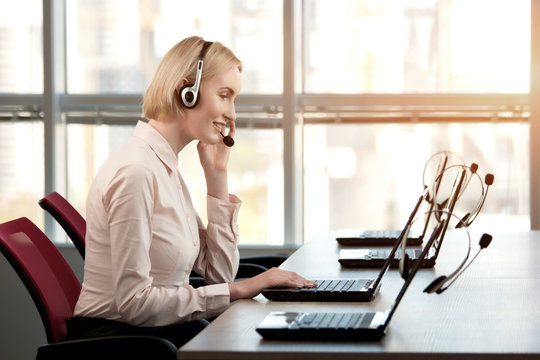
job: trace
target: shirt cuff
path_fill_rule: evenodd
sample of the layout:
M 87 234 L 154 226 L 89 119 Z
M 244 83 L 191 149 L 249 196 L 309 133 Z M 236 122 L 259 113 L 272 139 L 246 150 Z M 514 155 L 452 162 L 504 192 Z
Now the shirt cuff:
M 222 313 L 229 307 L 230 303 L 230 296 L 229 285 L 226 283 L 219 284 L 209 285 L 202 287 L 205 291 L 206 305 L 206 312 L 208 317 L 215 316 Z
M 232 226 L 237 225 L 238 214 L 242 203 L 240 199 L 235 195 L 229 193 L 229 202 L 219 199 L 209 195 L 207 197 L 207 214 L 209 223 L 220 224 L 228 224 Z

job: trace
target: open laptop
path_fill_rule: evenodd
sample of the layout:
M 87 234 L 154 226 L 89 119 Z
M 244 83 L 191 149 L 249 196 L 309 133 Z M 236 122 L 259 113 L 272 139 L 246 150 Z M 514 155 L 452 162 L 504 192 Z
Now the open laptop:
M 373 267 L 379 267 L 383 265 L 391 252 L 387 249 L 341 249 L 338 260 L 343 267 L 358 267 L 362 268 Z M 444 231 L 440 238 L 436 241 L 434 246 L 427 249 L 428 256 L 421 256 L 423 249 L 407 249 L 405 250 L 409 257 L 409 260 L 414 262 L 418 259 L 422 259 L 421 266 L 425 268 L 434 267 L 443 242 L 444 235 L 446 231 Z M 466 177 L 466 171 L 464 168 L 457 176 L 452 187 L 452 190 L 447 202 L 447 206 L 444 211 L 452 213 L 459 196 Z M 392 259 L 390 266 L 397 267 L 402 254 L 399 250 Z M 428 217 L 434 212 L 432 204 L 427 215 Z
M 381 339 L 385 334 L 391 319 L 411 282 L 420 267 L 417 261 L 412 267 L 391 308 L 382 312 L 270 312 L 255 330 L 264 338 L 270 340 L 301 340 L 330 341 L 334 340 L 343 341 L 376 341 Z M 430 247 L 436 239 L 444 234 L 444 224 L 447 220 L 443 219 L 431 234 L 428 244 Z M 424 248 L 423 255 L 427 254 L 428 249 Z
M 393 246 L 400 234 L 402 230 L 369 230 L 341 229 L 337 231 L 336 240 L 339 244 L 347 246 Z M 430 207 L 424 220 L 423 230 L 418 229 L 410 232 L 407 241 L 407 245 L 416 246 L 421 245 L 424 236 L 427 230 L 430 219 L 433 202 L 428 199 Z M 435 171 L 434 183 L 431 187 L 433 190 L 433 197 L 435 199 L 441 183 L 442 177 L 448 163 L 448 155 L 443 153 Z M 384 260 L 373 263 L 373 267 L 381 267 Z M 374 254 L 373 259 L 379 259 L 380 255 Z
M 309 288 L 274 288 L 263 290 L 261 294 L 270 300 L 281 301 L 345 301 L 349 302 L 354 301 L 371 301 L 376 295 L 380 287 L 382 278 L 390 266 L 390 263 L 402 240 L 408 232 L 421 204 L 428 195 L 428 189 L 425 189 L 419 198 L 400 236 L 394 245 L 388 258 L 382 265 L 381 269 L 376 279 L 345 279 L 323 280 L 311 280 L 317 283 L 317 287 Z

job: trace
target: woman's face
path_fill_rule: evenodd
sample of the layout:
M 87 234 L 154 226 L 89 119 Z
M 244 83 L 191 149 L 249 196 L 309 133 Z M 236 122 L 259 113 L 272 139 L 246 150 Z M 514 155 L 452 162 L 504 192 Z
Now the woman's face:
M 215 144 L 222 140 L 221 131 L 226 136 L 225 129 L 226 123 L 235 121 L 236 117 L 234 102 L 241 88 L 241 74 L 237 66 L 233 66 L 209 79 L 202 81 L 200 86 L 199 101 L 195 108 L 186 111 L 186 130 L 193 138 L 209 144 Z

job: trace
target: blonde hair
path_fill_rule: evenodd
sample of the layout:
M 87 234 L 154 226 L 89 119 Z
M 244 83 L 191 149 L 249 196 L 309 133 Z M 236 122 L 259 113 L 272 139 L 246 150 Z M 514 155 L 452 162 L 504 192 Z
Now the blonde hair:
M 171 48 L 165 55 L 158 66 L 151 82 L 145 92 L 143 104 L 143 116 L 148 119 L 158 119 L 163 116 L 182 114 L 185 110 L 179 102 L 178 93 L 178 87 L 186 77 L 191 84 L 195 82 L 197 66 L 199 56 L 205 40 L 197 36 L 192 36 L 181 41 Z M 201 82 L 218 74 L 234 65 L 242 72 L 242 63 L 229 48 L 218 42 L 213 42 L 209 48 L 204 58 L 204 64 Z

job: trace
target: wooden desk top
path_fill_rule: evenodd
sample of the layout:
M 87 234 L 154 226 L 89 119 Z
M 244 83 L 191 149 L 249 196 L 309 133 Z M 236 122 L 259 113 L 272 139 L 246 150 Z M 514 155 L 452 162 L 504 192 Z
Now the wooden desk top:
M 208 328 L 179 350 L 179 359 L 322 359 L 453 359 L 457 358 L 480 359 L 540 359 L 540 262 L 532 257 L 540 255 L 540 232 L 495 234 L 491 245 L 483 251 L 463 276 L 441 295 L 423 293 L 423 289 L 437 276 L 451 273 L 465 255 L 466 245 L 448 234 L 435 269 L 422 269 L 414 279 L 390 324 L 385 337 L 379 342 L 294 342 L 265 340 L 254 330 L 270 311 L 363 311 L 384 310 L 390 307 L 403 282 L 396 270 L 390 270 L 385 276 L 381 290 L 376 299 L 368 303 L 336 303 L 272 302 L 259 295 L 255 299 L 238 301 L 212 323 Z M 281 266 L 311 278 L 328 278 L 375 277 L 378 270 L 346 269 L 340 267 L 336 257 L 340 248 L 329 232 L 326 238 L 315 239 L 302 247 Z M 473 238 L 473 254 L 477 248 L 478 236 Z

